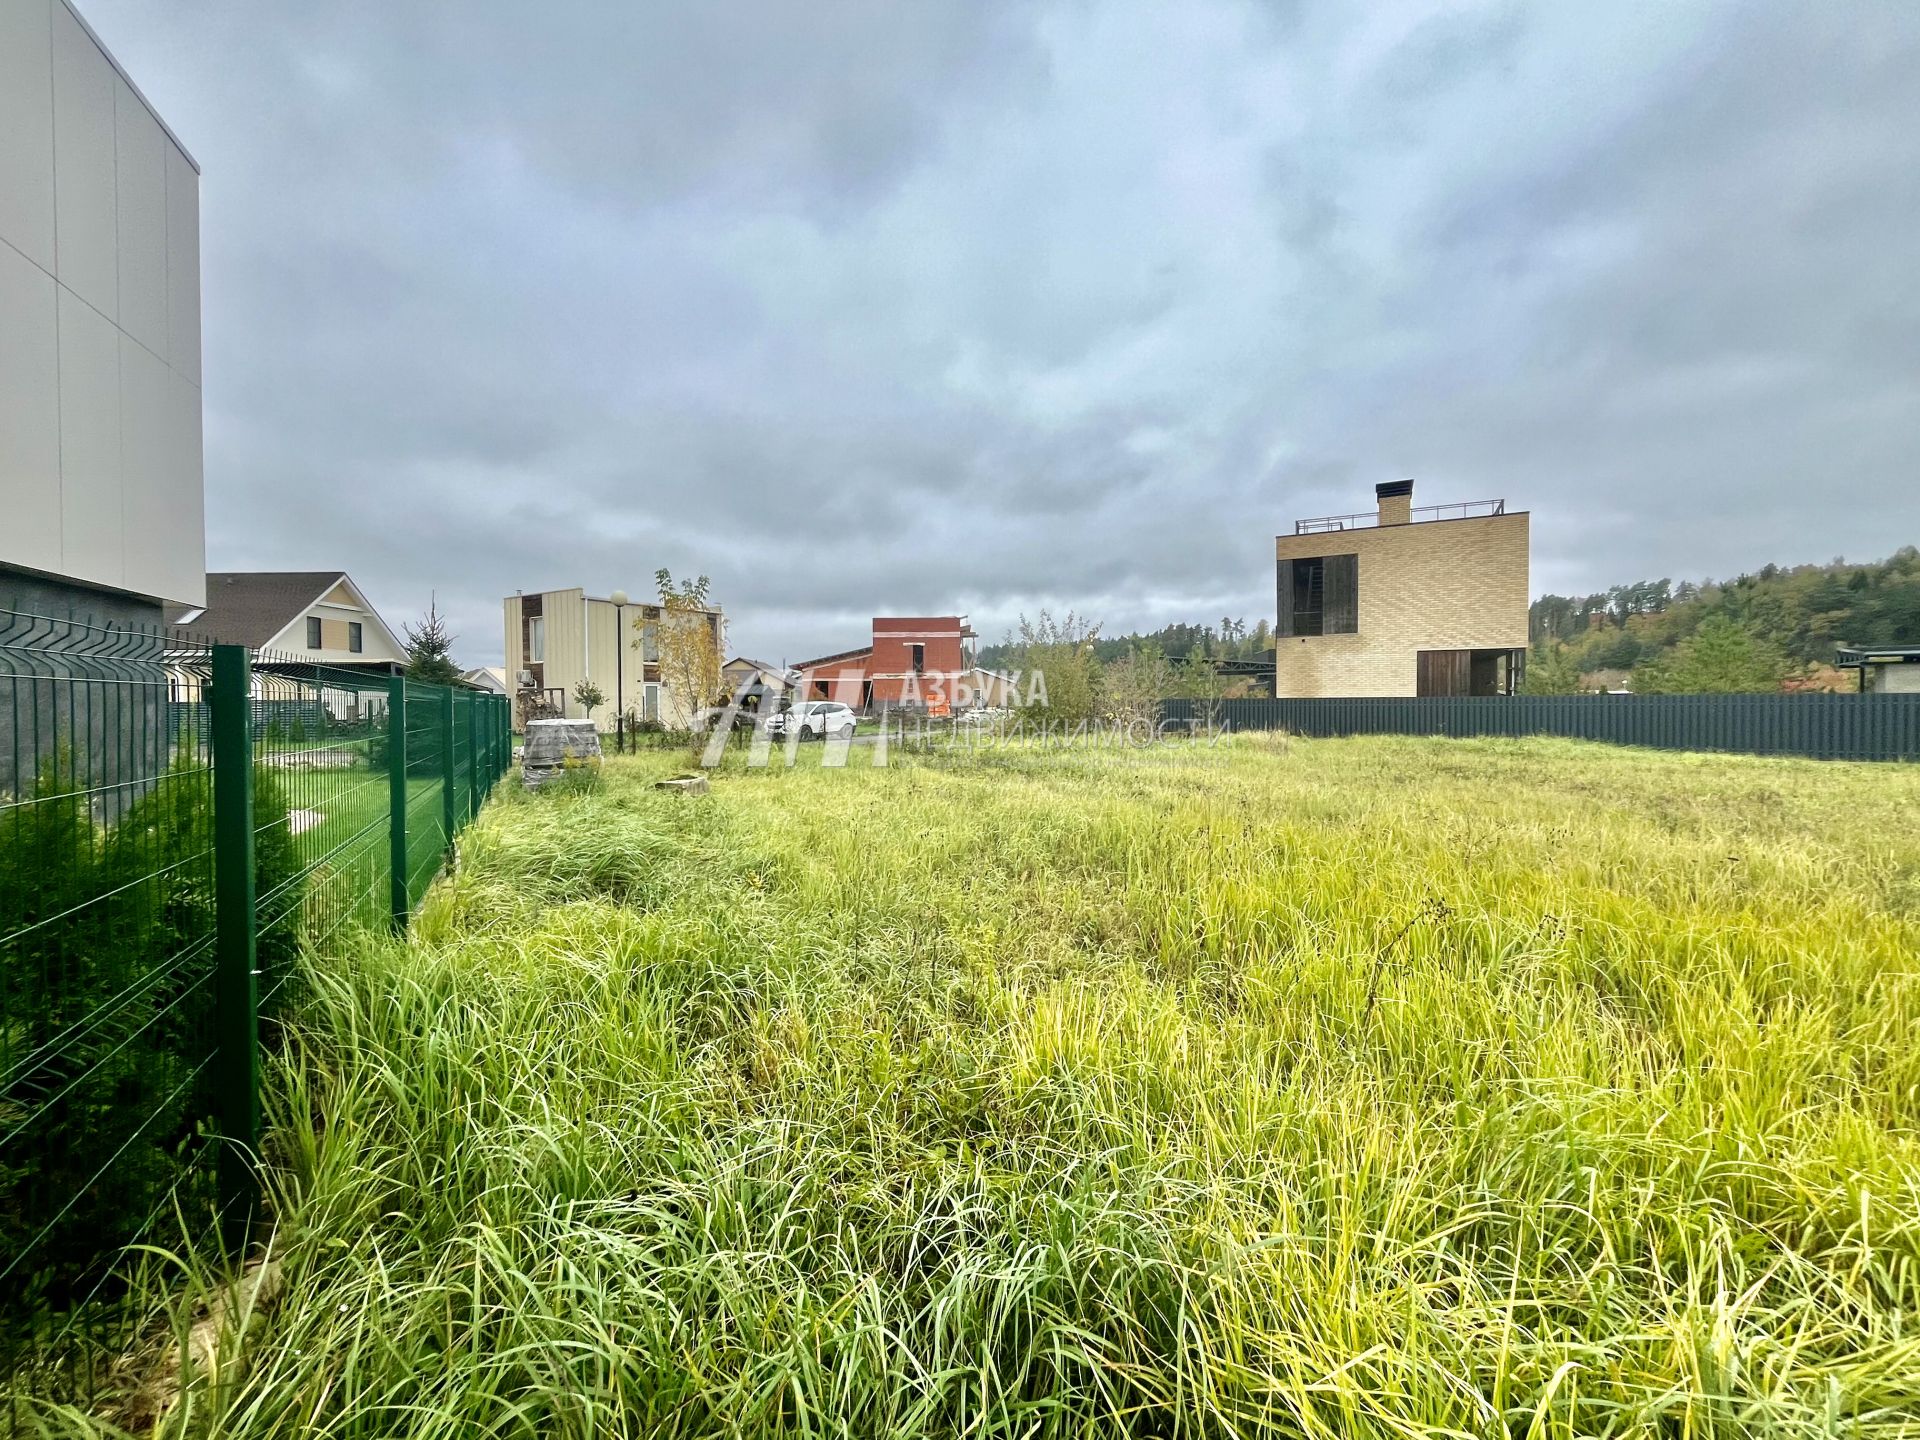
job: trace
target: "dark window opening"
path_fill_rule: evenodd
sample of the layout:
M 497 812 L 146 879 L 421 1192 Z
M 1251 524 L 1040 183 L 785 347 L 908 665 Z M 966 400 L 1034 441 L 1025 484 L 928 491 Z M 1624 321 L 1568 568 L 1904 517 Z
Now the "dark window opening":
M 825 680 L 814 680 L 813 685 L 814 695 L 821 699 L 826 699 L 829 694 L 829 682 Z
M 911 661 L 911 667 L 914 674 L 923 674 L 925 670 L 925 645 L 918 643 L 910 645 Z
M 306 646 L 310 649 L 322 649 L 322 620 L 318 617 L 309 616 L 306 620 Z
M 1320 636 L 1323 630 L 1325 587 L 1325 563 L 1323 557 L 1293 561 L 1292 567 L 1293 612 L 1293 634 Z
M 361 622 L 348 622 L 348 650 L 352 653 L 363 653 L 363 627 Z
M 1276 633 L 1284 637 L 1357 633 L 1357 555 L 1345 554 L 1280 561 Z

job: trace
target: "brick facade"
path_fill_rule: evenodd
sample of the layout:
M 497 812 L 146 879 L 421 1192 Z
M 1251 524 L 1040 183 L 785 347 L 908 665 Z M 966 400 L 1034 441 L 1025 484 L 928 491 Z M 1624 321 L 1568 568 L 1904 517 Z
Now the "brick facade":
M 1276 538 L 1277 583 L 1288 583 L 1293 559 L 1342 555 L 1357 557 L 1357 633 L 1276 637 L 1275 694 L 1281 698 L 1415 696 L 1418 692 L 1418 653 L 1423 650 L 1524 650 L 1528 643 L 1530 520 L 1526 511 L 1469 518 L 1420 520 Z M 1381 516 L 1407 514 L 1407 496 L 1382 497 Z
M 972 662 L 967 643 L 974 635 L 963 616 L 873 618 L 870 647 L 800 663 L 802 697 L 838 700 L 857 709 L 906 706 L 944 715 L 958 704 L 972 703 L 970 677 Z

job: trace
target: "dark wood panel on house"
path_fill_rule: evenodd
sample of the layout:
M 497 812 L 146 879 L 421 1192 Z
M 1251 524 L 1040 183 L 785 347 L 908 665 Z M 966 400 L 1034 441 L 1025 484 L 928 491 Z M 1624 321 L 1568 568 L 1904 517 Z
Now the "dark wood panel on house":
M 1465 649 L 1451 650 L 1424 650 L 1417 652 L 1417 695 L 1422 697 L 1465 695 L 1471 693 L 1472 665 L 1472 651 Z

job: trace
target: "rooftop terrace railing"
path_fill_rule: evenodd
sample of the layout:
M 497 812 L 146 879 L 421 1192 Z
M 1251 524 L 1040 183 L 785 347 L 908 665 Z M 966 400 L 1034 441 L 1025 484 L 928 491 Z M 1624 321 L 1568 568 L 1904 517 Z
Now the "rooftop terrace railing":
M 1408 523 L 1427 521 L 1498 516 L 1505 514 L 1505 499 L 1499 498 L 1411 508 Z M 1374 511 L 1297 520 L 1294 534 L 1300 535 L 1380 527 L 1379 511 Z

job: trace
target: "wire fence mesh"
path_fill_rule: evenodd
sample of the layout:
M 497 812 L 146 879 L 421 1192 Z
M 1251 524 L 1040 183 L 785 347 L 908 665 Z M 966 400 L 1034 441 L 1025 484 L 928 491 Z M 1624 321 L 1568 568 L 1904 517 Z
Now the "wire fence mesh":
M 175 707 L 178 691 L 205 683 L 208 648 L 164 630 L 0 610 L 0 986 L 0 1302 L 10 1314 L 9 1351 L 38 1353 L 60 1334 L 54 1317 L 85 1312 L 111 1284 L 110 1251 L 142 1236 L 168 1212 L 205 1212 L 213 1194 L 206 1142 L 197 1123 L 208 1110 L 212 1058 L 213 950 L 210 748 L 204 713 Z
M 35 1392 L 87 1394 L 124 1343 L 131 1318 L 117 1302 L 146 1245 L 202 1236 L 233 1203 L 232 1160 L 258 1143 L 255 1039 L 298 1002 L 302 957 L 340 951 L 355 930 L 403 923 L 511 758 L 502 699 L 389 675 L 213 645 L 174 630 L 0 608 L 0 1377 L 32 1372 Z M 226 695 L 215 673 L 238 678 Z

